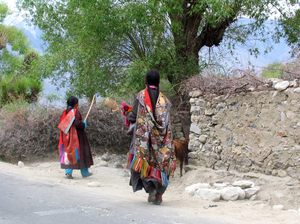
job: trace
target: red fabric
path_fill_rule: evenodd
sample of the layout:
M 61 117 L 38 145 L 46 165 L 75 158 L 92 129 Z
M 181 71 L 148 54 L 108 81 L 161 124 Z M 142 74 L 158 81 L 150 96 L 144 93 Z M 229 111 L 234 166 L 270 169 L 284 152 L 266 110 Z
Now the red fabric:
M 129 153 L 128 158 L 127 165 L 127 169 L 131 168 L 130 167 L 130 163 L 131 164 L 133 158 L 133 154 L 131 153 Z
M 130 125 L 130 123 L 128 119 L 126 114 L 124 113 L 127 112 L 131 112 L 132 106 L 130 106 L 126 105 L 125 101 L 124 100 L 121 104 L 124 106 L 121 108 L 122 116 L 123 114 L 126 118 L 125 119 L 125 125 L 129 127 Z
M 75 113 L 76 113 L 75 109 L 73 113 L 73 111 L 68 112 L 70 113 L 66 113 L 66 111 L 65 111 L 61 118 L 59 125 L 56 127 L 60 130 L 65 133 L 69 127 L 72 121 L 73 122 L 75 118 Z
M 148 105 L 151 110 L 151 112 L 153 112 L 152 103 L 151 102 L 151 98 L 150 97 L 147 89 L 145 89 L 145 97 L 144 101 L 146 105 Z
M 65 164 L 69 164 L 73 165 L 77 163 L 77 162 L 80 158 L 80 149 L 78 136 L 77 131 L 74 125 L 73 123 L 66 135 L 63 131 L 61 131 L 59 143 L 60 159 L 60 163 Z M 70 119 L 64 119 L 67 118 L 69 114 L 71 118 L 72 116 L 71 111 L 67 114 L 65 110 L 63 114 L 61 117 L 58 127 L 63 127 L 63 130 L 65 130 L 64 128 L 69 126 L 70 122 Z M 75 107 L 74 112 L 74 117 L 75 115 L 77 110 Z

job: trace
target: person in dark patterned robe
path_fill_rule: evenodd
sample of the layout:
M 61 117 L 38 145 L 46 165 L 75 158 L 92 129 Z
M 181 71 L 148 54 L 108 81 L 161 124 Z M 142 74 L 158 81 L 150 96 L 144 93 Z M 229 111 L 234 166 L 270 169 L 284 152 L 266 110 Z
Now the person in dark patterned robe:
M 172 137 L 170 114 L 171 103 L 169 101 L 159 90 L 160 76 L 158 71 L 154 70 L 149 70 L 146 74 L 145 79 L 146 89 L 139 92 L 133 104 L 131 111 L 132 112 L 126 113 L 127 118 L 134 127 L 133 136 L 129 150 L 128 167 L 131 171 L 130 185 L 132 186 L 134 192 L 144 189 L 148 194 L 148 202 L 158 205 L 162 203 L 162 196 L 166 189 L 169 182 L 168 182 L 170 171 L 176 167 L 174 148 Z

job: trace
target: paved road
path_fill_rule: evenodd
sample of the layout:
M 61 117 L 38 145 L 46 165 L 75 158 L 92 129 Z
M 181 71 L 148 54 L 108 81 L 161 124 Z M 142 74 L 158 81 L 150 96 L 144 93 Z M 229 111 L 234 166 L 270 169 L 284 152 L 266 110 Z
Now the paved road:
M 23 177 L 7 173 L 0 171 L 0 224 L 28 224 L 32 223 L 37 224 L 57 224 L 61 223 L 68 224 L 110 223 L 126 223 L 142 224 L 163 223 L 188 223 L 211 224 L 224 224 L 225 222 L 219 222 L 204 219 L 177 209 L 162 206 L 157 206 L 144 202 L 135 202 L 121 198 L 90 192 L 75 188 L 69 187 L 38 181 L 30 181 Z

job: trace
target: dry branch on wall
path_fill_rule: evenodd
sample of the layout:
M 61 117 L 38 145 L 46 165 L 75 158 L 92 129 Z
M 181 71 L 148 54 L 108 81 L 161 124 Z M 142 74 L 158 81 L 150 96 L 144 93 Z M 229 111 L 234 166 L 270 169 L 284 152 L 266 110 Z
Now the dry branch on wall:
M 229 95 L 235 93 L 247 92 L 257 90 L 267 90 L 272 89 L 272 84 L 262 79 L 257 77 L 257 75 L 253 74 L 249 71 L 240 70 L 236 70 L 236 75 L 232 78 L 225 78 L 219 77 L 215 75 L 206 73 L 196 75 L 187 79 L 181 86 L 181 91 L 187 94 L 193 90 L 201 90 L 204 95 L 209 95 L 213 94 L 220 95 Z
M 292 81 L 296 79 L 299 80 L 300 78 L 300 55 L 298 55 L 296 59 L 291 62 L 287 63 L 283 66 L 283 69 L 279 69 L 281 72 L 281 77 L 282 79 Z M 269 67 L 268 69 L 270 69 Z

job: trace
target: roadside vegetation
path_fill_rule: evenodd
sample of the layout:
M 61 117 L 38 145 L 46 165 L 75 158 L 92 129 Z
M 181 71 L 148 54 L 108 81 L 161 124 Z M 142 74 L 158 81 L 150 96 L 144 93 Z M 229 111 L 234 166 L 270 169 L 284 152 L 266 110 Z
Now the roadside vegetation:
M 36 104 L 43 89 L 43 79 L 47 78 L 67 89 L 67 96 L 74 95 L 90 102 L 93 96 L 110 98 L 119 106 L 122 101 L 132 105 L 136 93 L 145 87 L 143 76 L 148 69 L 158 69 L 162 77 L 160 88 L 173 103 L 172 120 L 184 118 L 187 126 L 189 121 L 189 102 L 188 91 L 199 88 L 204 94 L 228 95 L 243 92 L 270 89 L 267 78 L 280 78 L 288 80 L 299 79 L 299 59 L 295 57 L 293 61 L 286 63 L 276 62 L 263 69 L 261 73 L 250 70 L 227 69 L 221 68 L 211 70 L 206 59 L 199 56 L 203 50 L 218 46 L 225 41 L 229 50 L 238 45 L 247 45 L 250 36 L 266 43 L 271 37 L 275 42 L 284 37 L 292 48 L 292 52 L 296 56 L 299 46 L 299 11 L 292 10 L 298 1 L 285 0 L 287 10 L 282 10 L 280 0 L 228 1 L 197 1 L 177 0 L 171 1 L 159 0 L 136 1 L 126 0 L 117 1 L 108 0 L 102 1 L 94 0 L 88 1 L 66 0 L 55 1 L 41 0 L 16 0 L 19 10 L 25 10 L 28 21 L 39 28 L 43 33 L 42 37 L 47 46 L 42 54 L 32 49 L 23 31 L 16 27 L 3 25 L 4 18 L 12 13 L 4 3 L 0 3 L 0 156 L 0 160 L 14 162 L 20 160 L 32 161 L 37 159 L 54 158 L 58 156 L 58 148 L 59 132 L 57 128 L 60 116 L 64 109 L 53 106 Z M 93 153 L 103 153 L 107 151 L 126 154 L 130 143 L 130 136 L 126 136 L 126 128 L 123 116 L 118 112 L 114 112 L 102 102 L 97 102 L 91 110 L 87 123 L 87 132 Z M 271 18 L 275 11 L 280 15 L 274 21 L 278 28 L 272 33 L 266 30 L 264 22 Z M 249 23 L 237 25 L 236 20 L 242 17 L 250 18 Z M 80 105 L 79 111 L 85 116 L 89 103 Z M 59 98 L 53 93 L 45 97 L 50 102 Z M 257 48 L 249 48 L 250 53 L 256 55 L 260 53 Z M 266 51 L 272 48 L 266 44 Z
M 37 101 L 39 93 L 42 91 L 43 87 L 41 76 L 39 72 L 41 64 L 40 63 L 40 58 L 37 52 L 30 47 L 30 43 L 22 30 L 12 25 L 4 25 L 3 22 L 6 17 L 12 13 L 5 3 L 0 3 L 0 107 L 8 103 L 14 102 L 15 100 L 22 99 L 28 102 L 33 102 Z
M 0 158 L 5 161 L 10 162 L 16 162 L 20 160 L 25 161 L 32 161 L 48 159 L 58 159 L 58 145 L 60 132 L 57 128 L 62 112 L 66 108 L 58 108 L 52 107 L 46 108 L 39 105 L 30 104 L 23 101 L 19 101 L 7 105 L 1 108 L 0 115 Z M 87 122 L 87 128 L 86 130 L 93 154 L 99 154 L 107 152 L 114 153 L 127 153 L 131 138 L 126 135 L 127 126 L 124 125 L 124 117 L 119 113 L 113 113 L 111 109 L 100 103 L 96 103 L 91 110 Z M 87 113 L 88 105 L 81 105 L 79 109 L 83 116 Z

